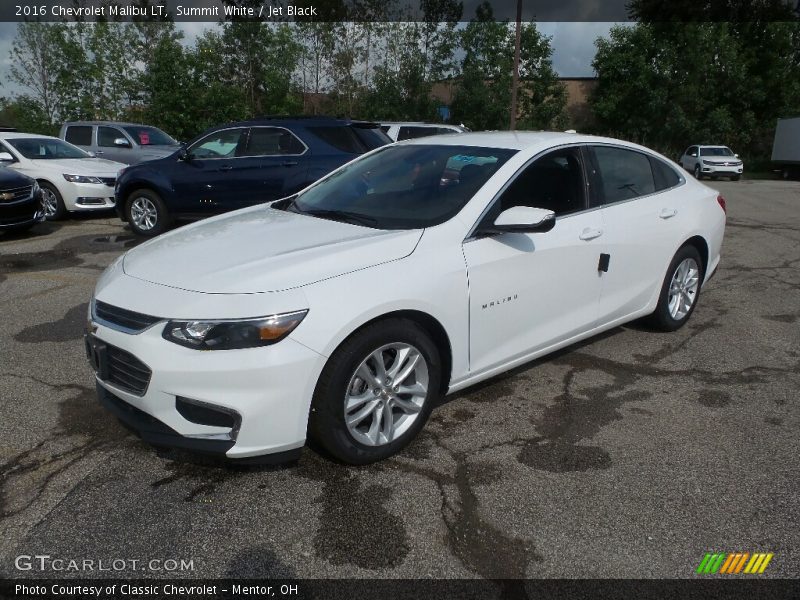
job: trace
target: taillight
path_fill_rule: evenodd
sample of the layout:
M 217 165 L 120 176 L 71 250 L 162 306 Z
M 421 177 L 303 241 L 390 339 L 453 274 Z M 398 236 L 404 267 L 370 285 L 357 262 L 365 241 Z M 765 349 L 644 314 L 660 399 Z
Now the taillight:
M 726 202 L 722 195 L 718 195 L 717 200 L 718 203 L 724 212 L 727 213 L 726 204 Z

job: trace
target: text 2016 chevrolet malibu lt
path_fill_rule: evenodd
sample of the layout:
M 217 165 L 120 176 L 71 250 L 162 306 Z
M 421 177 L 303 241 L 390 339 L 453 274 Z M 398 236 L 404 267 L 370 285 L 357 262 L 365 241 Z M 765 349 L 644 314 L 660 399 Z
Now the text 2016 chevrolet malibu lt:
M 724 200 L 704 184 L 684 177 L 679 166 L 643 147 L 611 139 L 559 133 L 476 133 L 415 140 L 378 149 L 343 167 L 293 197 L 223 215 L 169 233 L 127 252 L 101 275 L 91 304 L 86 345 L 102 403 L 149 442 L 246 459 L 289 459 L 298 455 L 308 435 L 338 460 L 359 464 L 386 458 L 404 447 L 422 428 L 438 395 L 451 393 L 624 322 L 649 315 L 653 324 L 669 331 L 681 327 L 695 310 L 702 287 L 718 266 L 725 223 Z

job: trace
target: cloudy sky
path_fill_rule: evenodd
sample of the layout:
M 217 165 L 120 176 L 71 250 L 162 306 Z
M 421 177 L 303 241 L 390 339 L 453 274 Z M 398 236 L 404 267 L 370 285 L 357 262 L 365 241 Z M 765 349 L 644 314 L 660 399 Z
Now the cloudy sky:
M 585 77 L 593 75 L 591 64 L 595 51 L 594 42 L 597 38 L 606 36 L 613 23 L 599 22 L 541 22 L 536 24 L 542 33 L 551 37 L 554 50 L 553 63 L 558 74 L 564 77 Z M 10 51 L 17 25 L 13 23 L 3 22 L 0 26 L 0 96 L 8 96 L 20 91 L 17 85 L 10 81 Z M 185 32 L 187 44 L 191 44 L 204 29 L 217 26 L 211 23 L 196 23 L 179 23 L 177 27 Z

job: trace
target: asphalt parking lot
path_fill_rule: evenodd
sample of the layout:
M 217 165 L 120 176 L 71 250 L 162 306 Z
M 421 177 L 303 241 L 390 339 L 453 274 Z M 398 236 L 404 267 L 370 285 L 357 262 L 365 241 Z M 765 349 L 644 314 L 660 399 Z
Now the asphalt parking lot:
M 114 215 L 75 218 L 18 235 L 0 234 L 0 576 L 54 576 L 54 572 L 18 571 L 15 556 L 42 554 L 69 559 L 191 559 L 192 571 L 170 573 L 181 577 L 370 577 L 415 578 L 691 577 L 706 551 L 772 552 L 775 556 L 762 577 L 796 577 L 800 570 L 800 192 L 798 181 L 713 182 L 727 199 L 729 219 L 720 270 L 702 293 L 698 308 L 686 328 L 672 334 L 654 333 L 637 324 L 620 328 L 450 398 L 438 408 L 421 436 L 401 455 L 381 464 L 362 468 L 342 467 L 307 449 L 298 463 L 280 467 L 232 468 L 141 443 L 98 406 L 81 339 L 90 291 L 103 268 L 137 241 Z M 165 571 L 116 572 L 116 576 L 163 576 Z

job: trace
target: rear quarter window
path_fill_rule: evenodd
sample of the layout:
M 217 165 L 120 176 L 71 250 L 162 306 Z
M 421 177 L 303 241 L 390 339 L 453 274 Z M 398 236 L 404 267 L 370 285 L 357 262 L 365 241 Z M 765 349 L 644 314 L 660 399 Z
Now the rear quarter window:
M 334 126 L 308 127 L 309 132 L 337 150 L 351 154 L 361 154 L 392 142 L 378 127 L 360 127 L 352 126 Z
M 672 188 L 680 184 L 682 180 L 680 175 L 671 166 L 660 160 L 654 157 L 650 157 L 650 161 L 654 177 L 656 191 L 660 191 Z
M 68 126 L 66 130 L 65 139 L 66 141 L 76 145 L 89 146 L 91 145 L 92 133 L 92 126 Z

